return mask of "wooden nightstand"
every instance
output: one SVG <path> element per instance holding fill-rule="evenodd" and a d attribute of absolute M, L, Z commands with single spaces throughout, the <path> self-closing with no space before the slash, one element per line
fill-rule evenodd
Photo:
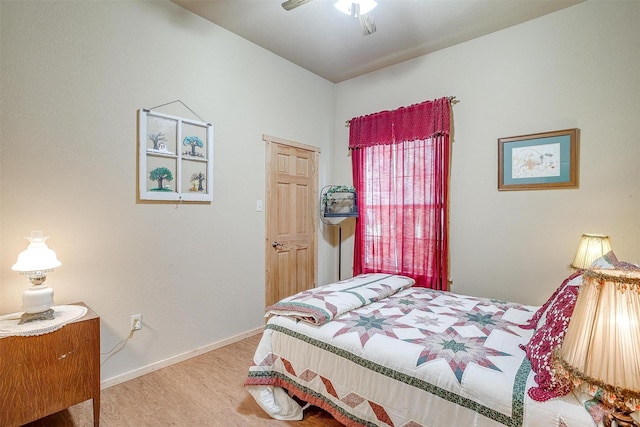
<path fill-rule="evenodd" d="M 59 411 L 89 399 L 93 399 L 94 426 L 99 427 L 100 401 L 100 326 L 99 317 L 89 308 L 87 314 L 81 318 L 53 332 L 37 336 L 13 336 L 0 338 L 0 426 L 6 427 L 22 425 Z M 73 305 L 87 306 L 81 302 Z"/>

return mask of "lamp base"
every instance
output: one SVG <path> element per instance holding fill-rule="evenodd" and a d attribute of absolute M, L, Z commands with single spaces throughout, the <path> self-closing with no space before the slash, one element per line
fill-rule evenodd
<path fill-rule="evenodd" d="M 22 297 L 23 304 L 22 308 L 25 313 L 41 313 L 49 310 L 54 303 L 53 297 L 54 293 L 53 289 L 44 284 L 40 284 L 31 286 L 24 291 Z"/>
<path fill-rule="evenodd" d="M 43 312 L 35 313 L 23 313 L 18 324 L 23 324 L 31 321 L 40 320 L 53 320 L 54 316 L 53 317 L 54 309 L 49 309 Z"/>
<path fill-rule="evenodd" d="M 603 423 L 605 427 L 638 427 L 638 425 L 632 417 L 627 413 L 622 412 L 618 411 L 611 412 L 613 413 L 608 414 L 603 417 Z"/>

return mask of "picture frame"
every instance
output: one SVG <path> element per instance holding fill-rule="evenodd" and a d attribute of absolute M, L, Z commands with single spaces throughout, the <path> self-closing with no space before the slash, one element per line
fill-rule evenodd
<path fill-rule="evenodd" d="M 138 200 L 161 203 L 190 202 L 211 202 L 213 182 L 213 126 L 209 123 L 194 120 L 144 109 L 138 109 Z"/>
<path fill-rule="evenodd" d="M 503 138 L 498 139 L 498 191 L 562 189 L 578 188 L 578 148 L 579 128 L 569 129 Z"/>

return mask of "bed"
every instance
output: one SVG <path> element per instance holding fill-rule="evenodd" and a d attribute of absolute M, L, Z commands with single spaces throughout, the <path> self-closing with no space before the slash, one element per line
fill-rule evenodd
<path fill-rule="evenodd" d="M 302 404 L 306 403 L 320 407 L 346 426 L 531 426 L 583 427 L 598 425 L 603 408 L 596 402 L 571 390 L 571 385 L 552 379 L 550 356 L 545 355 L 562 339 L 580 280 L 580 274 L 571 275 L 541 307 L 413 287 L 413 280 L 403 276 L 383 274 L 368 274 L 310 290 L 285 299 L 267 309 L 269 318 L 244 385 L 258 403 L 273 419 L 298 420 L 303 418 Z"/>

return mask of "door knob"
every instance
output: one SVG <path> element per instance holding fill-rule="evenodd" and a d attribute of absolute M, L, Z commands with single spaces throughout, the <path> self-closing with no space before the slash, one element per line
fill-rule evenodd
<path fill-rule="evenodd" d="M 283 246 L 283 244 L 275 241 L 273 242 L 272 243 L 272 247 L 275 248 L 279 248 Z"/>

